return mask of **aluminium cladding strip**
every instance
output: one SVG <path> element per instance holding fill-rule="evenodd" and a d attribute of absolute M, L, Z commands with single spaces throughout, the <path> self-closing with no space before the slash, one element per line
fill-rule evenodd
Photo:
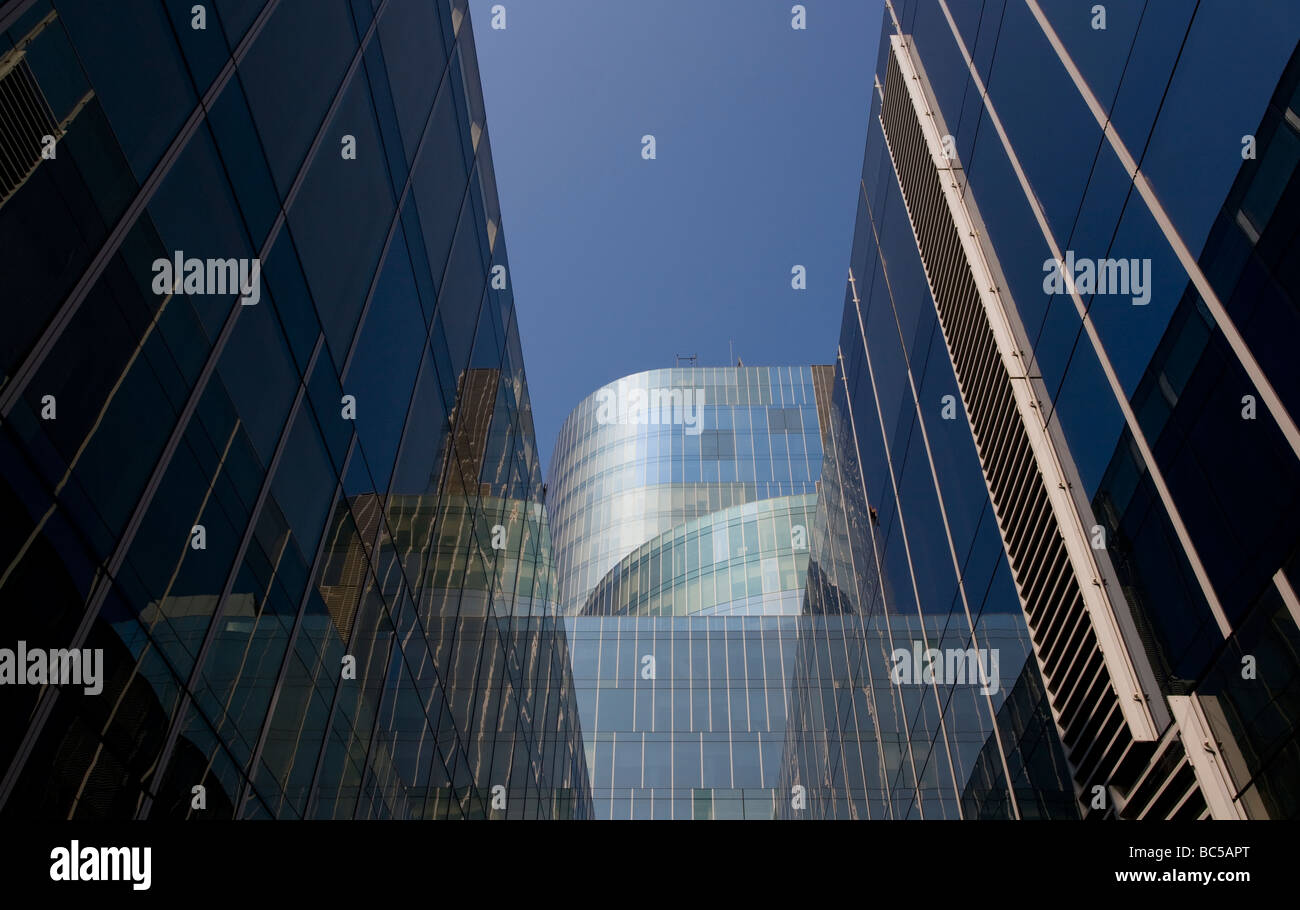
<path fill-rule="evenodd" d="M 1165 711 L 1143 653 L 1127 646 L 1123 632 L 1127 612 L 1119 614 L 1101 580 L 1105 575 L 1089 545 L 1087 527 L 1070 491 L 1067 452 L 1059 452 L 1043 423 L 1025 359 L 1015 340 L 1012 303 L 1004 299 L 990 261 L 994 255 L 981 244 L 973 201 L 962 197 L 959 162 L 946 158 L 928 86 L 904 36 L 893 35 L 880 116 L 881 123 L 980 456 L 982 468 L 1055 715 L 1079 786 L 1106 784 L 1134 742 L 1151 743 L 1160 738 Z"/>

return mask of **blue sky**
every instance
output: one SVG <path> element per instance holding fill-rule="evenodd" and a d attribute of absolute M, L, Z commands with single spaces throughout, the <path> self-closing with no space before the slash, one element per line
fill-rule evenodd
<path fill-rule="evenodd" d="M 701 365 L 726 365 L 729 341 L 746 364 L 829 363 L 833 359 L 843 301 L 882 10 L 881 0 L 805 0 L 807 29 L 791 29 L 791 1 L 764 0 L 470 0 L 525 364 L 543 464 L 548 466 L 555 437 L 568 411 L 596 388 L 629 372 L 673 366 L 675 353 L 697 353 Z M 490 29 L 491 8 L 499 2 L 506 8 L 506 29 Z M 791 289 L 791 268 L 807 268 L 807 290 Z M 655 135 L 656 160 L 643 160 L 641 138 Z"/>

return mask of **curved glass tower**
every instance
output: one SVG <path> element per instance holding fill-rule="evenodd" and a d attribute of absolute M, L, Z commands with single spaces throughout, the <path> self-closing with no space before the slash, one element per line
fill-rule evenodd
<path fill-rule="evenodd" d="M 815 519 L 817 497 L 810 495 L 776 497 L 721 510 L 672 528 L 632 551 L 610 570 L 586 598 L 582 615 L 674 616 L 717 615 L 786 615 L 797 610 L 808 562 L 807 532 Z"/>
<path fill-rule="evenodd" d="M 775 815 L 785 738 L 788 695 L 823 453 L 822 433 L 834 370 L 828 366 L 752 367 L 657 369 L 625 377 L 600 388 L 577 406 L 561 428 L 551 466 L 548 501 L 559 600 L 566 615 L 596 816 L 602 818 L 771 818 Z"/>
<path fill-rule="evenodd" d="M 561 602 L 568 614 L 620 611 L 612 606 L 587 603 L 599 585 L 608 596 L 611 571 L 626 576 L 634 566 L 621 564 L 637 550 L 658 540 L 642 561 L 638 579 L 663 591 L 677 579 L 687 582 L 673 603 L 651 597 L 633 611 L 640 615 L 681 615 L 711 611 L 761 613 L 796 612 L 807 557 L 805 540 L 800 561 L 790 545 L 790 522 L 798 527 L 795 538 L 805 538 L 812 504 L 800 498 L 816 495 L 822 454 L 816 385 L 830 386 L 831 367 L 783 367 L 679 368 L 640 372 L 603 386 L 578 405 L 562 425 L 552 463 L 548 497 Z M 751 533 L 776 534 L 777 528 L 756 521 L 754 511 L 722 512 L 766 500 L 784 500 L 764 507 L 764 515 L 783 518 L 781 547 L 774 537 L 745 538 L 746 519 Z M 704 587 L 699 571 L 720 561 L 725 550 L 731 565 L 726 587 Z M 623 605 L 646 590 L 629 578 L 631 585 L 620 586 Z M 729 526 L 743 535 L 734 542 L 726 537 Z"/>

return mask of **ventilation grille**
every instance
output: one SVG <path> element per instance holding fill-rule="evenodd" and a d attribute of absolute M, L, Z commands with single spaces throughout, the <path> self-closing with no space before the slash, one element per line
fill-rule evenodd
<path fill-rule="evenodd" d="M 1176 727 L 1171 726 L 1153 753 L 1145 756 L 1141 763 L 1141 775 L 1128 790 L 1126 800 L 1120 811 L 1121 817 L 1139 820 L 1205 820 L 1212 816 L 1185 749 L 1180 740 Z"/>
<path fill-rule="evenodd" d="M 23 55 L 17 52 L 11 59 L 0 64 L 0 205 L 4 204 L 26 180 L 40 163 L 44 136 L 59 136 L 58 124 Z"/>
<path fill-rule="evenodd" d="M 1113 809 L 1091 809 L 1093 786 L 1116 786 L 1121 797 L 1127 790 L 1118 772 L 1125 761 L 1137 771 L 1143 770 L 1155 744 L 1135 741 L 1127 723 L 1086 605 L 1040 466 L 1017 403 L 1015 392 L 941 182 L 945 173 L 937 169 L 896 55 L 909 53 L 900 41 L 889 58 L 881 108 L 881 122 L 962 396 L 1051 703 L 1086 815 L 1107 814 Z"/>

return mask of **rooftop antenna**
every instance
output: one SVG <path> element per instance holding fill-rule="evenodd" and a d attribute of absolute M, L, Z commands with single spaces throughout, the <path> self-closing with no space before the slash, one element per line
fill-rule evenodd
<path fill-rule="evenodd" d="M 679 353 L 675 355 L 675 367 L 679 367 L 684 364 L 691 366 L 697 366 L 697 353 L 685 354 Z"/>

